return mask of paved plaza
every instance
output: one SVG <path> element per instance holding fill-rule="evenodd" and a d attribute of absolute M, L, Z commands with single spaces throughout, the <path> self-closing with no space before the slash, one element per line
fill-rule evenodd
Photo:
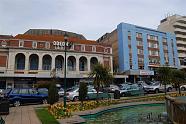
<path fill-rule="evenodd" d="M 27 106 L 13 107 L 10 107 L 10 111 L 9 115 L 3 115 L 2 117 L 5 121 L 6 124 L 41 124 L 41 123 L 36 114 L 34 109 L 35 105 L 31 105 Z"/>

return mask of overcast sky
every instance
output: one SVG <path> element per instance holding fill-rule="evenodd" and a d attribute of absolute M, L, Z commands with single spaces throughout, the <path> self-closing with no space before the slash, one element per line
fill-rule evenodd
<path fill-rule="evenodd" d="M 73 32 L 83 34 L 87 39 L 96 40 L 106 32 L 110 32 L 117 27 L 120 22 L 124 22 L 151 28 L 156 29 L 161 19 L 164 18 L 167 13 L 175 14 L 186 15 L 186 0 L 0 0 L 0 34 L 10 34 L 15 35 L 26 31 L 31 28 L 40 28 L 59 29 Z"/>

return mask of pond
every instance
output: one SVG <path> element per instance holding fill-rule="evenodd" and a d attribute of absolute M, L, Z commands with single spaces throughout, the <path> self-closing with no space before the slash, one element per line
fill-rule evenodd
<path fill-rule="evenodd" d="M 113 109 L 108 111 L 104 111 L 100 113 L 92 115 L 90 114 L 91 115 L 81 116 L 86 119 L 86 124 L 167 124 L 166 119 L 167 118 L 163 117 L 162 113 L 165 112 L 165 105 L 163 104 L 143 104 L 141 105 L 129 106 L 120 108 L 118 109 Z"/>

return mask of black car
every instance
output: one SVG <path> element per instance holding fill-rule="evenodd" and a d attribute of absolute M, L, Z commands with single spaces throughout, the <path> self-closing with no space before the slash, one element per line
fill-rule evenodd
<path fill-rule="evenodd" d="M 44 93 L 38 92 L 39 90 L 34 89 L 30 88 L 14 88 L 16 89 L 12 89 L 7 96 L 11 104 L 13 104 L 15 106 L 20 106 L 21 104 L 30 103 L 41 103 L 46 104 L 47 102 L 48 94 Z"/>

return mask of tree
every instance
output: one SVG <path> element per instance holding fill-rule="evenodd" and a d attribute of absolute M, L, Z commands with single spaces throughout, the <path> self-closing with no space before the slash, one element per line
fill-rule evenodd
<path fill-rule="evenodd" d="M 85 82 L 81 82 L 79 88 L 79 99 L 81 102 L 81 106 L 83 106 L 83 101 L 86 99 L 88 90 L 87 84 Z"/>
<path fill-rule="evenodd" d="M 49 88 L 48 95 L 48 100 L 49 104 L 53 104 L 59 100 L 58 89 L 57 91 L 56 82 L 56 70 L 54 69 L 52 70 L 50 76 L 51 74 L 52 81 Z"/>
<path fill-rule="evenodd" d="M 95 89 L 96 89 L 97 93 L 97 100 L 98 102 L 98 97 L 100 89 L 106 87 L 104 86 L 108 86 L 112 81 L 113 77 L 111 73 L 110 74 L 110 69 L 106 67 L 105 67 L 101 64 L 99 63 L 95 65 L 92 71 L 89 75 L 89 77 L 94 78 L 93 84 Z"/>
<path fill-rule="evenodd" d="M 176 69 L 172 70 L 172 77 L 171 75 L 172 79 L 173 83 L 174 81 L 175 86 L 178 86 L 179 92 L 179 94 L 181 94 L 180 85 L 181 84 L 184 82 L 185 78 L 185 73 L 181 70 Z"/>
<path fill-rule="evenodd" d="M 157 75 L 158 81 L 159 79 L 164 86 L 164 90 L 166 95 L 167 90 L 166 92 L 166 85 L 170 83 L 171 79 L 171 69 L 172 68 L 168 67 L 164 66 L 166 67 L 159 67 L 157 70 Z"/>

